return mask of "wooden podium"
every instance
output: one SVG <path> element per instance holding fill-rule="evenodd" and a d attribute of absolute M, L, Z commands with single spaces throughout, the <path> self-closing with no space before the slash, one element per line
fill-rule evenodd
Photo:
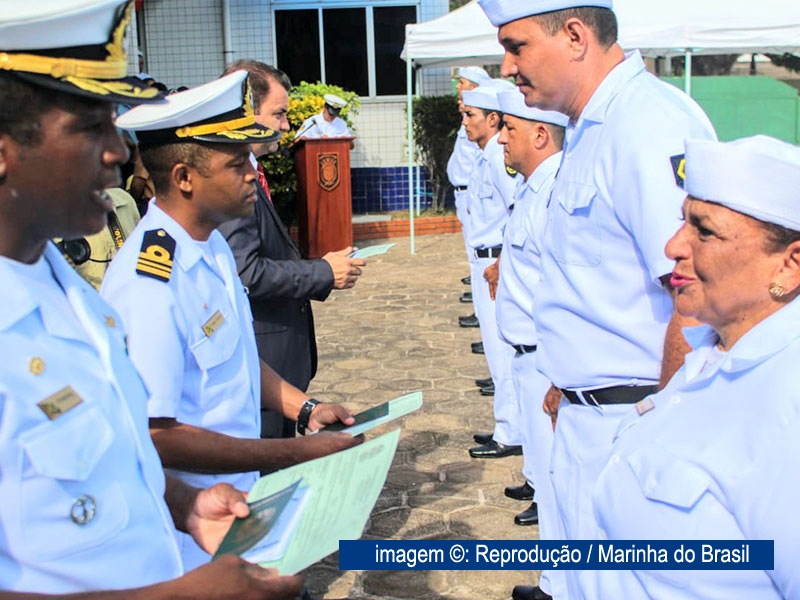
<path fill-rule="evenodd" d="M 350 164 L 350 144 L 354 137 L 336 138 L 301 138 L 295 142 L 294 149 L 298 183 L 298 238 L 301 254 L 306 258 L 318 258 L 330 251 L 340 250 L 353 245 Z"/>

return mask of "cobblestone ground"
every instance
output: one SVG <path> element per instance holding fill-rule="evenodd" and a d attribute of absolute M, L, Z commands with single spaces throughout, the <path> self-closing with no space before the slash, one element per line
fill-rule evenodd
<path fill-rule="evenodd" d="M 491 461 L 471 459 L 467 452 L 474 432 L 489 432 L 493 426 L 491 399 L 479 395 L 473 379 L 489 376 L 483 356 L 470 354 L 470 342 L 480 340 L 479 330 L 458 328 L 457 316 L 471 313 L 472 305 L 458 303 L 460 294 L 470 289 L 459 282 L 468 272 L 461 233 L 418 237 L 415 256 L 409 254 L 409 238 L 403 238 L 385 255 L 372 258 L 356 288 L 332 293 L 327 302 L 314 304 L 320 368 L 308 392 L 323 400 L 340 402 L 357 411 L 412 391 L 423 390 L 424 407 L 404 420 L 400 445 L 383 492 L 373 512 L 364 537 L 368 539 L 528 539 L 538 536 L 538 527 L 515 527 L 512 516 L 528 507 L 528 503 L 510 500 L 503 495 L 505 485 L 522 483 L 520 456 Z M 538 571 L 338 571 L 338 555 L 333 555 L 307 572 L 310 591 L 327 599 L 351 598 L 355 600 L 401 599 L 508 600 L 515 584 L 536 582 Z"/>

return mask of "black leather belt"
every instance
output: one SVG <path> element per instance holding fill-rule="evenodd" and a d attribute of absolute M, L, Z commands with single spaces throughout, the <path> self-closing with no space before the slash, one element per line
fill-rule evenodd
<path fill-rule="evenodd" d="M 476 256 L 479 258 L 496 258 L 500 256 L 501 252 L 502 246 L 498 246 L 491 248 L 479 248 L 475 249 Z"/>
<path fill-rule="evenodd" d="M 598 406 L 602 405 L 633 404 L 652 394 L 656 393 L 660 388 L 656 385 L 648 385 L 646 386 L 616 386 L 589 390 L 585 390 L 578 392 L 571 390 L 562 389 L 561 392 L 571 404 L 592 404 Z M 584 402 L 581 397 L 586 401 Z"/>
<path fill-rule="evenodd" d="M 467 186 L 454 186 L 455 191 L 462 192 L 460 191 L 465 191 L 467 190 Z"/>
<path fill-rule="evenodd" d="M 513 345 L 513 347 L 517 353 L 523 354 L 532 353 L 536 351 L 537 347 L 536 345 L 529 346 L 525 345 Z"/>

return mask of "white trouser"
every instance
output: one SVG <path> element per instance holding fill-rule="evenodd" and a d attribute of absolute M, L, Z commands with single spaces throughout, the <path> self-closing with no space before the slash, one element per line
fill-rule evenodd
<path fill-rule="evenodd" d="M 552 453 L 551 472 L 557 507 L 564 533 L 567 540 L 591 540 L 600 539 L 600 532 L 594 516 L 592 498 L 593 489 L 598 476 L 609 456 L 616 431 L 623 416 L 633 409 L 633 404 L 591 406 L 572 404 L 563 396 L 559 409 Z M 572 600 L 585 598 L 578 583 L 580 571 L 563 571 L 566 577 L 569 596 Z"/>
<path fill-rule="evenodd" d="M 468 261 L 471 265 L 475 258 L 474 251 L 467 241 L 466 223 L 467 209 L 467 199 L 468 193 L 466 189 L 461 191 L 454 190 L 456 213 L 462 227 L 462 231 Z"/>
<path fill-rule="evenodd" d="M 475 258 L 471 266 L 471 283 L 474 310 L 479 320 L 480 331 L 486 359 L 495 388 L 494 401 L 494 409 L 495 425 L 493 437 L 497 442 L 508 445 L 521 445 L 521 436 L 519 422 L 519 413 L 511 375 L 511 361 L 515 353 L 514 349 L 499 338 L 497 329 L 495 303 L 490 297 L 488 283 L 483 275 L 485 269 L 496 261 L 496 258 Z"/>
<path fill-rule="evenodd" d="M 535 489 L 534 499 L 537 504 L 539 523 L 539 540 L 557 540 L 564 539 L 559 520 L 550 474 L 551 455 L 554 436 L 550 417 L 542 410 L 543 399 L 550 386 L 550 382 L 536 369 L 536 352 L 523 354 L 517 352 L 512 361 L 512 374 L 514 386 L 517 396 L 523 432 L 523 474 Z M 563 570 L 543 570 L 538 584 L 542 590 L 559 600 L 567 598 L 566 582 Z"/>

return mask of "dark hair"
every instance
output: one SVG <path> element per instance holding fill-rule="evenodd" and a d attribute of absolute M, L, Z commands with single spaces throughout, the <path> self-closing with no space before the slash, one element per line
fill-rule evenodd
<path fill-rule="evenodd" d="M 610 48 L 618 39 L 618 26 L 616 16 L 611 9 L 598 7 L 582 6 L 538 14 L 530 17 L 540 25 L 546 34 L 552 37 L 560 31 L 568 19 L 576 18 L 584 23 L 594 34 L 600 44 L 605 48 Z"/>
<path fill-rule="evenodd" d="M 490 113 L 495 112 L 498 116 L 499 120 L 498 125 L 498 130 L 503 128 L 504 124 L 504 116 L 502 112 L 498 110 L 488 109 L 477 107 L 476 108 L 481 111 L 484 117 L 488 117 Z"/>
<path fill-rule="evenodd" d="M 226 67 L 223 73 L 223 76 L 239 70 L 247 70 L 250 75 L 249 80 L 253 95 L 254 112 L 258 114 L 261 105 L 268 94 L 270 89 L 270 80 L 276 81 L 285 88 L 287 92 L 291 89 L 292 85 L 288 76 L 282 71 L 265 63 L 249 59 L 242 59 L 234 62 Z"/>
<path fill-rule="evenodd" d="M 140 153 L 142 162 L 153 180 L 157 193 L 165 193 L 169 188 L 169 178 L 173 167 L 179 163 L 184 163 L 196 169 L 202 175 L 206 176 L 212 149 L 209 145 L 196 142 L 185 142 L 152 146 L 140 146 Z"/>
<path fill-rule="evenodd" d="M 549 123 L 545 123 L 546 127 L 554 144 L 555 148 L 559 151 L 562 151 L 565 137 L 565 127 Z"/>
<path fill-rule="evenodd" d="M 48 111 L 57 108 L 72 112 L 79 112 L 95 106 L 99 101 L 43 87 L 27 82 L 11 73 L 0 71 L 0 134 L 8 134 L 18 143 L 24 146 L 36 146 L 41 140 L 41 117 Z"/>
<path fill-rule="evenodd" d="M 758 220 L 765 233 L 765 250 L 769 253 L 775 253 L 782 252 L 786 247 L 795 242 L 800 241 L 800 232 L 773 223 L 769 223 Z"/>

